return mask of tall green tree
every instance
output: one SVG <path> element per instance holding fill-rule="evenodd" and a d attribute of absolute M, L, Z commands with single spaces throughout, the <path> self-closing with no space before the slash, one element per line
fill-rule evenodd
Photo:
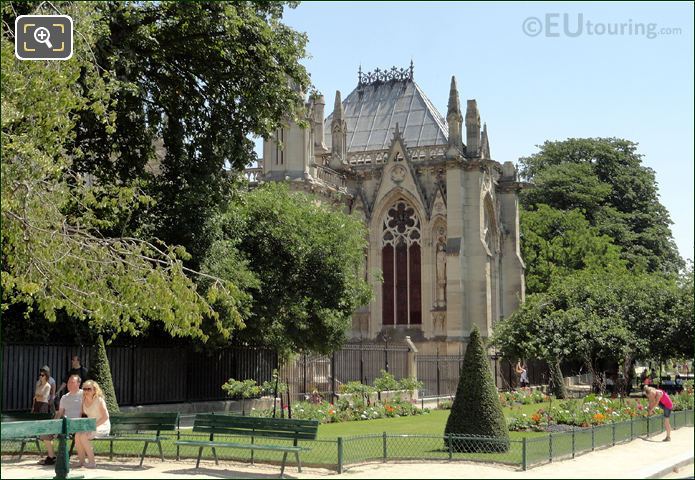
<path fill-rule="evenodd" d="M 115 220 L 111 235 L 123 231 L 185 247 L 191 255 L 186 264 L 196 269 L 215 237 L 210 220 L 223 211 L 235 188 L 234 176 L 225 171 L 242 169 L 256 160 L 251 135 L 267 137 L 287 118 L 295 115 L 303 101 L 299 91 L 307 89 L 308 75 L 299 61 L 305 54 L 306 37 L 281 23 L 284 8 L 297 6 L 295 2 L 182 2 L 176 1 L 148 2 L 98 2 L 94 8 L 107 22 L 96 39 L 94 52 L 101 79 L 113 89 L 112 121 L 107 129 L 94 109 L 81 109 L 74 145 L 81 154 L 74 163 L 77 171 L 95 176 L 100 187 L 97 191 L 102 203 L 115 196 L 109 185 L 122 184 L 131 186 L 153 201 L 127 209 L 104 209 L 101 213 Z M 78 77 L 79 85 L 88 91 L 91 85 L 89 78 Z"/>
<path fill-rule="evenodd" d="M 600 234 L 597 227 L 592 227 L 581 211 L 574 209 L 565 211 L 542 204 L 537 204 L 535 210 L 521 211 L 521 243 L 522 257 L 526 263 L 526 289 L 529 294 L 546 291 L 554 279 L 585 269 L 592 270 L 623 266 L 626 262 L 621 259 L 620 248 L 614 245 L 610 237 Z"/>
<path fill-rule="evenodd" d="M 30 62 L 17 60 L 13 54 L 11 23 L 5 21 L 2 36 L 2 149 L 3 155 L 1 183 L 2 207 L 2 268 L 3 310 L 14 304 L 33 308 L 53 322 L 60 312 L 87 323 L 92 331 L 110 336 L 141 333 L 153 320 L 160 321 L 171 335 L 206 337 L 201 328 L 204 317 L 216 324 L 221 334 L 228 335 L 236 325 L 222 323 L 209 302 L 214 298 L 229 297 L 234 294 L 227 282 L 211 277 L 208 290 L 202 292 L 191 279 L 199 274 L 186 268 L 182 263 L 187 257 L 184 250 L 153 239 L 144 239 L 128 235 L 109 236 L 96 226 L 93 202 L 87 201 L 91 194 L 90 188 L 74 168 L 74 159 L 84 154 L 75 147 L 81 112 L 90 111 L 108 132 L 114 128 L 111 112 L 113 91 L 92 54 L 105 21 L 98 11 L 99 5 L 91 3 L 58 4 L 61 12 L 71 15 L 79 33 L 75 38 L 75 52 L 71 60 L 59 62 Z M 130 186 L 114 184 L 113 189 L 123 201 L 122 209 L 140 201 L 137 191 Z M 67 205 L 78 202 L 84 213 L 82 217 L 66 214 Z M 7 19 L 18 13 L 12 4 L 2 3 L 3 18 Z M 83 87 L 85 82 L 91 86 L 87 91 Z"/>
<path fill-rule="evenodd" d="M 637 360 L 687 356 L 692 354 L 692 342 L 681 342 L 678 338 L 692 333 L 692 310 L 685 315 L 686 302 L 675 279 L 655 274 L 637 274 L 621 269 L 602 271 L 581 271 L 557 279 L 546 292 L 530 295 L 524 305 L 513 314 L 496 325 L 494 343 L 510 358 L 528 356 L 545 359 L 550 363 L 560 360 L 578 360 L 584 362 L 588 370 L 594 374 L 597 390 L 602 389 L 599 374 L 607 363 L 617 363 L 622 365 L 629 384 L 632 368 Z"/>
<path fill-rule="evenodd" d="M 363 264 L 366 232 L 363 224 L 357 219 L 319 203 L 317 199 L 302 193 L 291 193 L 285 184 L 271 183 L 255 189 L 238 202 L 233 202 L 220 220 L 222 235 L 210 251 L 216 254 L 205 259 L 204 271 L 226 279 L 237 279 L 252 274 L 256 284 L 247 290 L 253 298 L 245 327 L 236 334 L 236 340 L 270 345 L 282 351 L 312 351 L 326 353 L 338 347 L 344 342 L 351 323 L 352 313 L 361 305 L 368 303 L 372 295 L 370 286 L 365 282 L 360 273 Z M 235 247 L 245 262 L 245 271 L 227 267 L 224 262 L 227 256 L 215 252 L 231 252 Z"/>
<path fill-rule="evenodd" d="M 539 147 L 540 151 L 528 157 L 520 158 L 520 171 L 525 178 L 535 183 L 535 188 L 523 193 L 520 199 L 525 210 L 535 210 L 540 203 L 564 211 L 575 209 L 582 210 L 592 226 L 598 228 L 598 233 L 608 235 L 621 249 L 621 255 L 633 269 L 676 274 L 683 266 L 683 262 L 677 251 L 670 228 L 671 221 L 667 210 L 659 201 L 654 171 L 642 164 L 642 155 L 637 152 L 637 144 L 628 140 L 615 138 L 573 138 L 562 141 L 548 141 Z"/>

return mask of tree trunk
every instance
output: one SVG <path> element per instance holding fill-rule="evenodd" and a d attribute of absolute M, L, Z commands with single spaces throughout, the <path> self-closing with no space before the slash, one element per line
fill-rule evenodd
<path fill-rule="evenodd" d="M 592 377 L 592 393 L 600 394 L 605 391 L 605 385 L 603 377 L 597 370 L 597 369 L 592 358 L 587 356 L 585 359 L 585 364 L 588 370 Z"/>
<path fill-rule="evenodd" d="M 628 355 L 623 362 L 623 379 L 620 379 L 618 386 L 619 391 L 621 395 L 625 396 L 629 396 L 631 391 L 634 377 L 634 370 L 635 360 L 633 355 Z"/>
<path fill-rule="evenodd" d="M 560 359 L 556 360 L 548 360 L 549 371 L 550 375 L 549 390 L 558 399 L 564 399 L 568 398 L 568 395 L 564 380 L 560 366 Z"/>

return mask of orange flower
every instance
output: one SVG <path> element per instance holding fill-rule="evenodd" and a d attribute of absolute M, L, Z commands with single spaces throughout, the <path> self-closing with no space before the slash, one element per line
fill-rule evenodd
<path fill-rule="evenodd" d="M 593 419 L 598 423 L 604 422 L 602 421 L 605 420 L 605 416 L 604 415 L 600 413 L 596 413 L 595 415 L 594 413 Z"/>
<path fill-rule="evenodd" d="M 541 419 L 541 415 L 539 413 L 535 413 L 531 416 L 531 420 L 535 423 L 539 423 Z"/>

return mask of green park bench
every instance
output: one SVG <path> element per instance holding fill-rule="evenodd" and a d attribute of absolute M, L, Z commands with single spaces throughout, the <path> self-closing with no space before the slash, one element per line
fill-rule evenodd
<path fill-rule="evenodd" d="M 103 441 L 110 441 L 110 459 L 113 459 L 113 444 L 118 441 L 137 442 L 144 442 L 144 446 L 140 460 L 140 466 L 142 466 L 149 444 L 157 444 L 161 460 L 164 461 L 161 443 L 161 437 L 160 432 L 165 431 L 176 431 L 178 428 L 179 414 L 175 412 L 173 413 L 149 413 L 115 414 L 110 416 L 111 430 L 109 435 L 94 438 L 92 442 Z"/>
<path fill-rule="evenodd" d="M 316 440 L 319 422 L 314 420 L 278 419 L 229 415 L 197 414 L 194 421 L 193 433 L 209 433 L 209 440 L 180 440 L 175 443 L 178 445 L 199 447 L 196 469 L 199 465 L 204 447 L 211 447 L 216 465 L 219 465 L 216 449 L 221 448 L 246 449 L 251 450 L 253 459 L 253 450 L 277 451 L 284 453 L 281 470 L 281 478 L 284 478 L 284 471 L 288 453 L 294 453 L 297 461 L 298 471 L 301 472 L 300 452 L 310 449 L 298 445 L 298 440 Z M 224 440 L 215 440 L 215 435 L 236 436 L 244 436 L 251 437 L 251 443 L 235 442 Z M 269 443 L 255 443 L 256 437 L 261 437 L 267 440 L 275 439 L 292 440 L 292 445 L 285 445 Z"/>
<path fill-rule="evenodd" d="M 65 418 L 53 420 L 37 420 L 6 422 L 3 420 L 0 426 L 0 437 L 1 441 L 19 440 L 25 438 L 34 438 L 43 435 L 58 435 L 59 441 L 59 446 L 57 456 L 57 461 L 55 467 L 55 479 L 66 479 L 69 472 L 69 453 L 66 447 L 66 440 L 68 436 L 77 432 L 96 430 L 96 423 L 95 419 L 82 418 L 78 419 L 70 419 Z"/>
<path fill-rule="evenodd" d="M 34 420 L 46 420 L 53 419 L 54 415 L 47 413 L 14 412 L 9 413 L 2 413 L 1 420 L 2 423 Z M 39 453 L 41 453 L 40 440 L 37 436 L 32 437 L 27 437 L 15 440 L 22 443 L 21 444 L 18 460 L 21 460 L 27 443 L 34 443 Z"/>

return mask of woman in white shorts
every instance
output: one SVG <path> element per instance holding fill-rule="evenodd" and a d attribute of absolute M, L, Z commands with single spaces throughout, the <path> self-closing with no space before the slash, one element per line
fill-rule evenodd
<path fill-rule="evenodd" d="M 96 431 L 76 433 L 75 440 L 79 461 L 79 466 L 85 466 L 88 468 L 95 468 L 96 466 L 93 447 L 90 440 L 96 437 L 108 436 L 111 428 L 108 412 L 102 391 L 98 384 L 92 380 L 87 380 L 82 385 L 83 396 L 82 407 L 83 414 L 88 418 L 92 418 L 96 419 Z M 85 455 L 87 459 L 87 463 L 85 465 Z"/>

